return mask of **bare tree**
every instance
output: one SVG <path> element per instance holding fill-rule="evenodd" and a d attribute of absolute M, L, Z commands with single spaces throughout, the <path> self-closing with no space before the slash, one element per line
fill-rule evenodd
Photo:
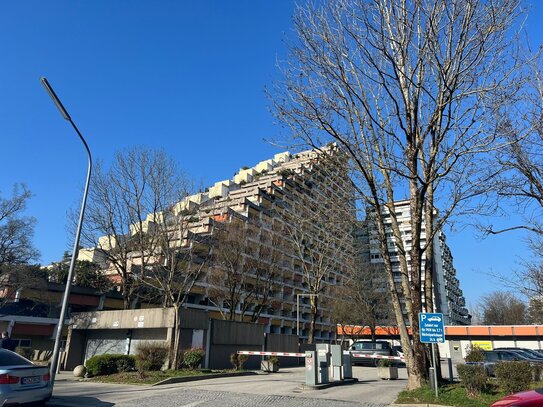
<path fill-rule="evenodd" d="M 260 316 L 270 305 L 270 299 L 274 286 L 274 281 L 279 267 L 280 253 L 280 240 L 272 225 L 265 225 L 258 221 L 249 219 L 243 219 L 231 213 L 230 219 L 223 223 L 217 223 L 212 243 L 213 251 L 211 268 L 207 278 L 212 287 L 209 291 L 210 301 L 215 304 L 224 319 L 233 320 L 237 318 L 242 322 L 247 315 L 251 322 L 257 322 Z"/>
<path fill-rule="evenodd" d="M 293 178 L 296 182 L 294 187 L 285 195 L 286 209 L 283 215 L 289 250 L 295 258 L 294 271 L 302 274 L 302 283 L 310 305 L 310 315 L 308 343 L 314 343 L 317 318 L 322 314 L 322 307 L 331 287 L 330 281 L 335 280 L 336 275 L 350 276 L 354 267 L 354 222 L 356 218 L 352 190 L 341 183 L 348 175 L 348 170 L 345 164 L 345 156 L 337 153 L 337 149 L 333 146 L 320 154 L 318 168 L 309 170 L 299 179 Z M 312 176 L 320 178 L 319 188 L 313 188 Z"/>
<path fill-rule="evenodd" d="M 379 242 L 392 303 L 408 368 L 408 389 L 421 387 L 427 375 L 427 352 L 418 340 L 411 340 L 406 324 L 411 326 L 413 339 L 419 336 L 418 312 L 433 310 L 432 290 L 433 238 L 452 214 L 478 212 L 479 201 L 472 199 L 487 190 L 489 176 L 480 171 L 477 157 L 497 147 L 496 134 L 488 120 L 515 91 L 513 76 L 517 69 L 510 31 L 519 11 L 519 2 L 514 0 L 452 0 L 444 2 L 425 0 L 333 0 L 319 6 L 299 7 L 294 22 L 299 40 L 292 45 L 289 61 L 282 65 L 284 80 L 276 85 L 272 95 L 278 118 L 291 129 L 295 137 L 314 148 L 335 140 L 352 161 L 355 183 L 360 199 L 375 227 L 375 237 Z M 408 199 L 410 211 L 411 248 L 403 246 L 395 203 L 398 199 Z M 386 235 L 388 229 L 392 231 L 401 270 L 401 288 L 396 289 Z"/>
<path fill-rule="evenodd" d="M 116 154 L 113 162 L 107 170 L 100 162 L 96 165 L 89 194 L 82 240 L 86 246 L 95 247 L 104 259 L 104 266 L 112 273 L 112 277 L 121 289 L 125 309 L 130 308 L 138 296 L 148 263 L 153 263 L 156 250 L 160 243 L 161 234 L 153 232 L 162 221 L 163 214 L 183 195 L 178 189 L 178 183 L 182 184 L 183 177 L 178 174 L 175 164 L 164 152 L 140 148 L 134 148 Z"/>
<path fill-rule="evenodd" d="M 9 264 L 25 264 L 31 261 L 39 258 L 39 253 L 34 247 L 32 241 L 34 233 L 35 218 L 22 215 L 26 208 L 27 201 L 31 198 L 32 194 L 28 188 L 23 184 L 15 184 L 11 198 L 4 198 L 0 196 L 0 265 Z"/>
<path fill-rule="evenodd" d="M 159 213 L 153 227 L 147 230 L 147 234 L 152 236 L 147 239 L 154 244 L 146 249 L 149 254 L 141 283 L 159 294 L 165 307 L 173 307 L 175 312 L 173 336 L 170 357 L 170 368 L 175 369 L 180 368 L 182 360 L 181 345 L 181 311 L 191 290 L 204 273 L 210 255 L 209 235 L 194 233 L 191 229 L 195 220 L 196 210 L 180 209 L 179 203 Z M 183 199 L 178 200 L 181 204 L 185 202 L 192 184 L 186 179 L 177 179 L 176 189 L 183 185 Z M 165 179 L 164 182 L 168 183 L 170 179 Z M 165 201 L 164 208 L 169 204 Z"/>
<path fill-rule="evenodd" d="M 378 326 L 391 326 L 390 306 L 387 293 L 388 289 L 381 269 L 367 263 L 356 269 L 352 275 L 345 279 L 344 283 L 334 289 L 333 319 L 335 323 L 341 326 L 343 333 L 353 340 L 359 337 L 365 328 L 369 328 L 371 334 L 372 340 L 376 340 L 376 331 Z"/>
<path fill-rule="evenodd" d="M 521 100 L 521 106 L 514 105 L 500 112 L 500 116 L 495 118 L 500 133 L 508 142 L 503 148 L 497 151 L 495 157 L 498 163 L 503 169 L 496 181 L 494 187 L 500 202 L 504 201 L 517 207 L 520 213 L 524 216 L 523 223 L 500 229 L 496 229 L 491 225 L 485 225 L 483 229 L 488 234 L 497 234 L 513 230 L 525 230 L 530 233 L 529 244 L 536 255 L 543 258 L 543 224 L 541 220 L 543 213 L 543 119 L 542 115 L 543 105 L 543 54 L 541 50 L 535 56 L 526 58 L 527 78 L 522 89 L 518 93 L 517 99 Z"/>
<path fill-rule="evenodd" d="M 38 265 L 20 264 L 0 264 L 0 307 L 12 301 L 16 300 L 18 296 L 23 296 L 24 300 L 28 300 L 36 302 L 29 308 L 33 308 L 37 304 L 45 303 L 48 298 L 47 287 L 47 272 Z M 13 310 L 9 312 L 17 312 Z"/>
<path fill-rule="evenodd" d="M 497 291 L 483 297 L 480 302 L 480 306 L 484 325 L 521 325 L 527 323 L 527 308 L 525 303 L 520 300 L 510 292 Z"/>

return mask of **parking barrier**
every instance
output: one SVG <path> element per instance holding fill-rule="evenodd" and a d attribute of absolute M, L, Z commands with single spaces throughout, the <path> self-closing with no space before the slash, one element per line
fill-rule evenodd
<path fill-rule="evenodd" d="M 279 352 L 269 352 L 247 351 L 238 351 L 237 354 L 244 355 L 251 355 L 272 356 L 293 357 L 306 357 L 305 353 L 301 353 Z"/>
<path fill-rule="evenodd" d="M 381 359 L 396 360 L 405 361 L 405 357 L 393 356 L 388 356 L 372 354 L 367 354 L 351 352 L 343 352 L 346 353 L 350 353 L 351 357 L 356 357 Z"/>

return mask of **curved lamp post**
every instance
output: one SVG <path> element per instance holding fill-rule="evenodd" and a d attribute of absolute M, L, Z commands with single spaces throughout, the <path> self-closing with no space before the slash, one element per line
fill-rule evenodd
<path fill-rule="evenodd" d="M 69 268 L 66 286 L 63 298 L 61 311 L 56 331 L 56 335 L 50 370 L 51 381 L 54 386 L 54 384 L 58 363 L 61 339 L 68 305 L 71 286 L 73 278 L 75 262 L 77 258 L 79 249 L 79 243 L 82 225 L 88 192 L 90 181 L 92 165 L 92 160 L 89 148 L 84 138 L 57 96 L 45 77 L 41 77 L 41 82 L 48 93 L 59 110 L 64 119 L 70 122 L 83 144 L 86 150 L 88 158 L 88 167 L 85 187 L 74 244 Z"/>

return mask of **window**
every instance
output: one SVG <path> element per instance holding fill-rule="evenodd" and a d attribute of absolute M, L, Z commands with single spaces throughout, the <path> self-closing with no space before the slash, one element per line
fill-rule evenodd
<path fill-rule="evenodd" d="M 18 366 L 24 365 L 24 366 L 28 365 L 32 365 L 32 363 L 31 363 L 22 357 L 17 354 L 6 351 L 0 351 L 0 366 L 15 366 L 20 365 Z"/>

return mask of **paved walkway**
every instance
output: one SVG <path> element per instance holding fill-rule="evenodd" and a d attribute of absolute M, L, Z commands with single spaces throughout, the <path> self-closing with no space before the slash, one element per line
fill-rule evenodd
<path fill-rule="evenodd" d="M 71 374 L 62 372 L 58 375 L 53 398 L 48 406 L 77 406 L 100 407 L 136 405 L 140 407 L 169 406 L 217 406 L 220 399 L 220 406 L 249 406 L 253 405 L 302 406 L 326 407 L 333 406 L 350 406 L 381 407 L 390 405 L 406 384 L 406 369 L 400 369 L 400 379 L 391 381 L 378 379 L 376 369 L 371 367 L 354 367 L 353 373 L 360 381 L 349 385 L 338 386 L 320 390 L 309 390 L 300 388 L 304 381 L 304 367 L 298 368 L 284 368 L 278 373 L 239 377 L 222 378 L 152 387 L 147 386 L 117 385 L 76 381 Z"/>

